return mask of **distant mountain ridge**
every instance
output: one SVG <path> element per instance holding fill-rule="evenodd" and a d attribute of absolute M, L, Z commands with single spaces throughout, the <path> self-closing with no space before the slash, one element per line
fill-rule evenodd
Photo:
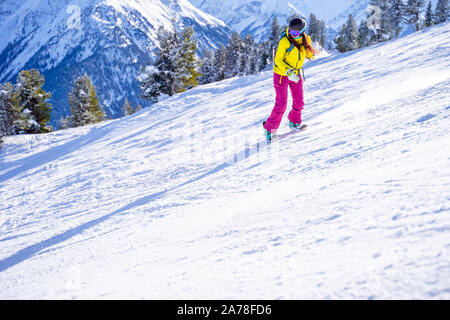
<path fill-rule="evenodd" d="M 271 23 L 274 17 L 278 18 L 280 24 L 285 24 L 289 16 L 296 13 L 307 18 L 312 13 L 329 24 L 336 17 L 343 12 L 346 12 L 355 2 L 362 3 L 368 2 L 368 0 L 359 1 L 353 0 L 317 0 L 313 1 L 303 0 L 292 0 L 288 1 L 278 0 L 231 0 L 227 1 L 205 0 L 191 0 L 192 3 L 201 9 L 223 20 L 233 29 L 243 34 L 250 33 L 258 40 L 262 40 L 268 35 Z"/>

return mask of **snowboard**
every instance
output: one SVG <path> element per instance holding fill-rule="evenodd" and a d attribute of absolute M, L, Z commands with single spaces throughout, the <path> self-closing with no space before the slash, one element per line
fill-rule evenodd
<path fill-rule="evenodd" d="M 254 144 L 246 144 L 245 149 L 231 157 L 228 163 L 229 164 L 237 163 L 244 159 L 247 159 L 252 156 L 270 147 L 274 143 L 281 140 L 306 130 L 308 126 L 303 124 L 299 129 L 293 129 L 289 131 L 282 134 L 278 135 L 270 141 L 266 139 L 263 141 L 258 142 Z"/>
<path fill-rule="evenodd" d="M 306 130 L 308 126 L 307 124 L 304 124 L 299 127 L 301 128 L 295 129 L 290 129 L 292 130 L 283 134 L 273 134 L 272 136 L 272 140 L 267 140 L 268 144 L 269 143 L 275 142 L 288 137 L 297 133 L 302 132 Z"/>

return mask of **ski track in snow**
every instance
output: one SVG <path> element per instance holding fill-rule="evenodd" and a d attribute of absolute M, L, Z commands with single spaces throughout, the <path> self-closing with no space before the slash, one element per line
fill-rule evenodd
<path fill-rule="evenodd" d="M 448 23 L 388 43 L 346 54 L 319 59 L 307 65 L 305 121 L 310 125 L 307 130 L 261 148 L 258 152 L 248 147 L 263 139 L 261 123 L 273 108 L 272 72 L 244 78 L 237 78 L 199 87 L 161 102 L 153 108 L 123 119 L 49 134 L 8 137 L 0 155 L 0 299 L 27 299 L 137 298 L 152 299 L 450 299 L 450 136 L 449 131 L 450 27 Z M 286 118 L 281 128 L 288 128 Z"/>

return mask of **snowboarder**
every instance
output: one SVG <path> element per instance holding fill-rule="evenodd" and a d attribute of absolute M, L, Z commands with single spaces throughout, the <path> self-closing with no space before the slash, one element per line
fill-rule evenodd
<path fill-rule="evenodd" d="M 289 26 L 285 32 L 283 32 L 274 60 L 274 75 L 273 80 L 276 93 L 276 98 L 275 105 L 271 114 L 267 120 L 263 123 L 267 139 L 272 140 L 273 134 L 275 134 L 280 125 L 283 115 L 286 111 L 288 99 L 288 88 L 289 86 L 293 99 L 293 104 L 292 109 L 288 116 L 290 123 L 290 128 L 295 130 L 302 128 L 302 119 L 301 114 L 304 105 L 303 92 L 303 80 L 301 76 L 301 71 L 305 58 L 310 59 L 314 59 L 314 55 L 319 52 L 312 47 L 310 37 L 305 34 L 306 26 L 306 22 L 304 19 L 296 18 L 291 21 Z"/>

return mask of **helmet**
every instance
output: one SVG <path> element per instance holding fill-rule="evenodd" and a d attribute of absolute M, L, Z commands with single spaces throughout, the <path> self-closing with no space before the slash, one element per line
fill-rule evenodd
<path fill-rule="evenodd" d="M 298 31 L 301 35 L 304 31 L 305 32 L 307 24 L 305 20 L 301 18 L 295 18 L 290 22 L 289 27 L 289 29 L 294 31 Z"/>

